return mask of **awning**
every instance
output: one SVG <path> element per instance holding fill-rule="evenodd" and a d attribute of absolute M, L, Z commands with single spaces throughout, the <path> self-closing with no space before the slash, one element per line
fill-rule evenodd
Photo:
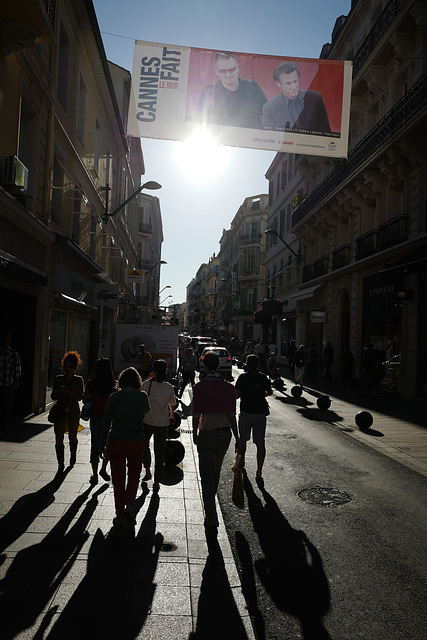
<path fill-rule="evenodd" d="M 289 296 L 289 300 L 293 299 L 294 300 L 300 300 L 312 298 L 317 290 L 318 289 L 324 285 L 324 283 L 319 283 L 321 284 L 314 285 L 301 290 Z"/>
<path fill-rule="evenodd" d="M 411 273 L 418 272 L 427 267 L 427 245 L 424 245 L 417 248 L 391 265 L 385 265 L 383 269 L 379 272 L 382 273 L 402 272 Z"/>

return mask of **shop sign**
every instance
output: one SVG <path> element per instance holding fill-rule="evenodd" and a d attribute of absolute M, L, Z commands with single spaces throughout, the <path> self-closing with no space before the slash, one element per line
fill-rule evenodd
<path fill-rule="evenodd" d="M 311 322 L 314 323 L 325 323 L 326 321 L 326 312 L 324 311 L 311 311 Z"/>

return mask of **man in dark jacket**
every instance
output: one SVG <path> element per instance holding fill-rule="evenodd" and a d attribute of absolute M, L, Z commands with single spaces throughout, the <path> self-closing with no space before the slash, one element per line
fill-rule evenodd
<path fill-rule="evenodd" d="M 311 90 L 300 90 L 299 85 L 300 70 L 293 61 L 283 61 L 274 69 L 273 78 L 282 91 L 263 106 L 262 125 L 263 129 L 278 130 L 291 129 L 297 131 L 331 133 L 327 112 L 321 94 Z"/>
<path fill-rule="evenodd" d="M 252 354 L 247 357 L 246 362 L 247 372 L 240 375 L 236 382 L 235 389 L 236 397 L 241 399 L 240 405 L 239 424 L 239 434 L 244 444 L 241 466 L 245 465 L 244 454 L 246 450 L 246 443 L 250 438 L 252 432 L 253 441 L 257 449 L 257 464 L 256 479 L 258 482 L 262 481 L 262 470 L 266 452 L 265 446 L 266 416 L 269 412 L 266 397 L 272 395 L 271 384 L 269 378 L 258 370 L 260 363 L 259 356 Z"/>
<path fill-rule="evenodd" d="M 239 78 L 239 67 L 235 55 L 228 52 L 218 52 L 215 57 L 215 71 L 220 80 L 215 84 L 209 84 L 203 90 L 199 102 L 196 116 L 196 120 L 206 124 L 214 124 L 261 129 L 261 117 L 263 105 L 267 102 L 267 98 L 257 83 L 251 80 Z"/>

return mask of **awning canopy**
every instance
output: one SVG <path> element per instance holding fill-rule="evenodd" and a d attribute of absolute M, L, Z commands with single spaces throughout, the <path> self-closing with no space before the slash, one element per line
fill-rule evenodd
<path fill-rule="evenodd" d="M 422 245 L 417 248 L 391 265 L 387 265 L 379 272 L 382 273 L 402 272 L 411 273 L 418 272 L 422 269 L 426 268 L 427 264 L 427 244 Z"/>
<path fill-rule="evenodd" d="M 324 283 L 319 283 L 321 284 L 314 285 L 301 290 L 289 296 L 289 300 L 293 299 L 294 300 L 300 300 L 312 298 L 317 290 L 318 289 L 324 285 Z"/>

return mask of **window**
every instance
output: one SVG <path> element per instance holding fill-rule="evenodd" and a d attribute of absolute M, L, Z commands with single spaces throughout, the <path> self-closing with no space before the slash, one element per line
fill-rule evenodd
<path fill-rule="evenodd" d="M 59 226 L 61 226 L 63 209 L 64 187 L 64 183 L 65 173 L 63 167 L 63 163 L 64 159 L 58 155 L 55 155 L 53 164 L 52 187 L 51 214 L 51 219 Z"/>
<path fill-rule="evenodd" d="M 68 108 L 69 76 L 70 58 L 70 42 L 68 36 L 62 23 L 61 22 L 59 41 L 58 66 L 57 89 L 57 94 L 65 110 L 69 109 Z"/>
<path fill-rule="evenodd" d="M 287 183 L 287 160 L 282 162 L 281 173 L 281 188 L 284 189 Z"/>
<path fill-rule="evenodd" d="M 93 167 L 99 177 L 99 170 L 100 150 L 101 130 L 101 126 L 99 122 L 98 118 L 96 118 L 95 126 L 94 143 L 94 162 Z"/>
<path fill-rule="evenodd" d="M 84 146 L 85 138 L 86 119 L 87 99 L 87 87 L 82 76 L 80 74 L 78 109 L 77 132 L 80 141 Z"/>

